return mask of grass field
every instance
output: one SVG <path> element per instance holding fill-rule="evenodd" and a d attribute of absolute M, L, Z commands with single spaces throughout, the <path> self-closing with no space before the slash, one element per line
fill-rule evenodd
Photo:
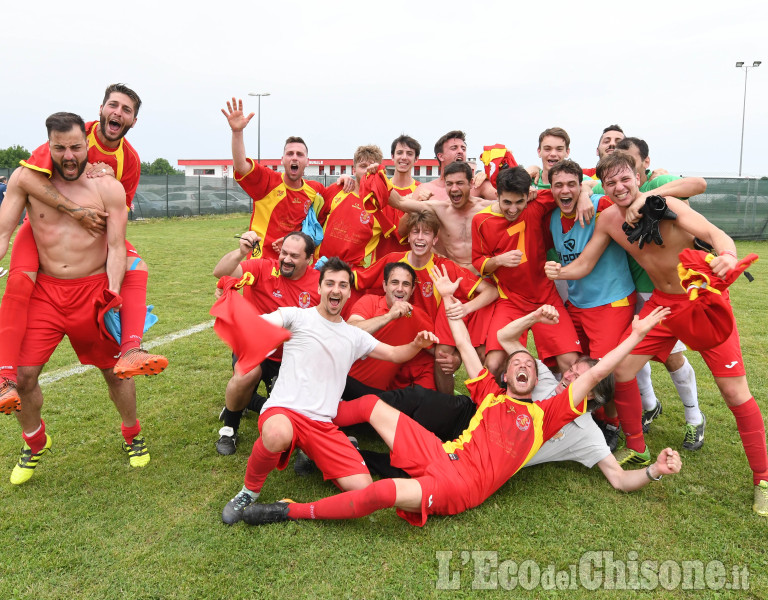
<path fill-rule="evenodd" d="M 432 517 L 424 528 L 411 527 L 389 510 L 351 522 L 294 522 L 259 528 L 222 525 L 220 517 L 224 504 L 239 490 L 257 427 L 254 414 L 244 419 L 237 455 L 223 458 L 214 449 L 230 362 L 228 350 L 210 328 L 157 347 L 172 363 L 163 375 L 137 380 L 139 413 L 153 459 L 146 469 L 131 470 L 120 448 L 119 419 L 99 374 L 93 370 L 46 385 L 43 414 L 54 445 L 29 483 L 16 487 L 7 482 L 22 441 L 14 418 L 0 419 L 0 454 L 5 471 L 0 482 L 0 599 L 85 599 L 394 598 L 476 598 L 486 588 L 518 586 L 513 593 L 521 597 L 765 598 L 768 592 L 767 520 L 753 515 L 751 477 L 733 419 L 698 354 L 687 353 L 698 375 L 700 404 L 708 419 L 706 443 L 700 452 L 684 454 L 683 472 L 630 495 L 614 491 L 597 469 L 588 470 L 577 464 L 546 465 L 523 470 L 482 506 L 455 517 Z M 128 235 L 150 266 L 149 298 L 161 320 L 145 337 L 148 342 L 208 321 L 215 281 L 210 272 L 220 256 L 237 246 L 233 236 L 248 227 L 246 215 L 217 218 L 130 223 Z M 743 278 L 731 289 L 752 391 L 765 410 L 768 334 L 765 299 L 768 288 L 768 263 L 760 261 L 751 270 L 756 280 L 749 285 Z M 709 576 L 649 591 L 613 591 L 600 584 L 610 574 L 598 563 L 590 578 L 578 570 L 602 551 L 627 564 L 629 576 L 643 560 L 661 562 L 661 583 L 673 583 L 684 561 L 701 561 Z M 664 368 L 654 365 L 654 381 L 665 410 L 647 438 L 652 451 L 682 444 L 682 408 Z M 303 502 L 337 492 L 318 475 L 300 479 L 289 469 L 269 476 L 261 497 L 266 503 L 287 496 Z M 66 343 L 55 354 L 45 373 L 75 365 L 73 353 Z M 768 254 L 767 244 L 739 242 L 739 253 Z M 565 590 L 550 589 L 549 568 L 566 573 L 558 581 Z M 737 567 L 737 582 L 748 590 L 728 590 Z M 378 442 L 363 432 L 361 442 L 370 447 Z M 495 558 L 500 566 L 481 572 Z M 709 588 L 692 592 L 686 585 Z"/>

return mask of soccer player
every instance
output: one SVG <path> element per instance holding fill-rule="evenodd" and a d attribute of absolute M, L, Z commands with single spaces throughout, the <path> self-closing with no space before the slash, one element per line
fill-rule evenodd
<path fill-rule="evenodd" d="M 616 461 L 591 413 L 587 413 L 566 424 L 549 440 L 544 443 L 525 466 L 562 461 L 576 461 L 589 468 L 596 465 L 615 489 L 627 492 L 636 490 L 668 474 L 679 472 L 681 465 L 680 455 L 669 447 L 661 452 L 656 462 L 645 469 L 624 471 Z M 377 393 L 382 400 L 402 412 L 446 442 L 456 438 L 470 426 L 476 407 L 468 396 L 444 394 L 418 388 L 406 389 Z M 537 360 L 538 380 L 532 394 L 532 401 L 537 402 L 562 392 L 575 380 L 598 361 L 582 355 L 563 375 L 559 382 L 543 363 Z M 505 351 L 510 354 L 525 349 L 519 342 L 520 335 L 531 327 L 543 313 L 553 313 L 554 308 L 545 306 L 506 325 L 498 334 Z M 390 465 L 389 454 L 360 450 L 371 472 L 386 477 L 405 477 L 407 473 Z M 592 392 L 609 401 L 613 396 L 612 380 L 606 379 Z M 441 277 L 436 272 L 436 281 Z"/>
<path fill-rule="evenodd" d="M 596 154 L 599 160 L 608 154 L 612 153 L 616 148 L 617 143 L 624 139 L 625 135 L 622 128 L 618 124 L 613 124 L 606 127 L 601 134 L 596 150 Z M 583 174 L 588 176 L 594 178 L 596 172 L 596 168 L 587 168 L 583 170 Z"/>
<path fill-rule="evenodd" d="M 407 196 L 413 193 L 420 183 L 413 178 L 413 168 L 420 155 L 421 145 L 418 141 L 404 134 L 397 137 L 391 144 L 391 154 L 395 169 L 391 182 L 393 189 L 402 196 Z M 396 230 L 389 235 L 385 235 L 381 237 L 375 251 L 375 259 L 381 258 L 387 254 L 407 250 L 407 242 L 401 238 Z M 381 209 L 391 222 L 398 225 L 405 213 L 392 207 L 388 202 Z"/>
<path fill-rule="evenodd" d="M 440 177 L 432 181 L 422 184 L 415 193 L 414 198 L 419 201 L 431 198 L 444 201 L 449 200 L 445 179 L 445 169 L 451 162 L 467 162 L 467 149 L 464 131 L 453 130 L 440 137 L 435 144 L 434 148 L 435 156 L 439 163 Z M 479 188 L 472 188 L 471 196 L 492 200 L 496 199 L 496 191 L 488 180 L 483 180 Z"/>
<path fill-rule="evenodd" d="M 472 244 L 471 240 L 472 222 L 474 215 L 492 203 L 492 201 L 470 196 L 473 171 L 466 162 L 456 161 L 448 164 L 443 171 L 444 186 L 448 196 L 448 201 L 432 199 L 429 193 L 423 196 L 424 200 L 418 201 L 407 196 L 402 198 L 395 190 L 390 195 L 389 204 L 399 210 L 410 213 L 427 210 L 436 216 L 440 224 L 440 239 L 436 247 L 438 252 L 466 269 L 474 271 L 472 264 Z"/>
<path fill-rule="evenodd" d="M 694 237 L 699 238 L 713 246 L 718 256 L 711 261 L 710 266 L 715 275 L 722 276 L 734 268 L 737 262 L 736 248 L 732 239 L 680 200 L 667 196 L 667 205 L 678 217 L 674 220 L 664 220 L 659 223 L 659 231 L 664 245 L 647 244 L 642 248 L 629 242 L 622 228 L 629 204 L 640 195 L 639 180 L 634 159 L 623 152 L 615 152 L 599 162 L 597 172 L 606 192 L 616 205 L 603 212 L 596 225 L 594 235 L 578 259 L 564 267 L 556 263 L 547 264 L 547 275 L 553 279 L 578 279 L 590 271 L 611 239 L 623 247 L 645 270 L 656 288 L 640 314 L 647 314 L 662 304 L 671 307 L 673 317 L 689 306 L 688 295 L 681 290 L 677 269 L 679 253 L 686 248 L 693 248 Z M 735 322 L 733 330 L 726 342 L 700 353 L 713 375 L 722 396 L 734 416 L 753 476 L 754 490 L 753 510 L 762 516 L 768 516 L 768 459 L 762 414 L 748 386 Z M 616 370 L 616 404 L 630 406 L 636 416 L 631 428 L 625 429 L 626 447 L 616 454 L 620 464 L 648 464 L 650 452 L 644 440 L 640 419 L 640 398 L 634 374 L 652 358 L 663 361 L 677 341 L 677 336 L 666 326 L 654 332 L 628 356 Z M 685 343 L 688 333 L 679 338 Z"/>
<path fill-rule="evenodd" d="M 493 313 L 492 304 L 500 297 L 494 286 L 449 259 L 441 257 L 434 252 L 441 224 L 432 211 L 422 211 L 409 214 L 406 220 L 410 250 L 406 252 L 392 253 L 381 259 L 368 268 L 356 271 L 355 286 L 358 290 L 369 290 L 379 288 L 385 264 L 392 262 L 406 262 L 415 270 L 417 277 L 417 289 L 412 296 L 411 303 L 423 309 L 430 317 L 435 326 L 434 330 L 440 340 L 435 350 L 435 381 L 438 390 L 452 394 L 454 387 L 453 374 L 461 364 L 443 311 L 439 310 L 443 298 L 434 289 L 430 274 L 434 265 L 445 265 L 454 280 L 462 278 L 457 296 L 464 302 L 449 309 L 451 315 L 461 315 L 470 330 L 473 343 L 482 356 L 489 331 L 490 320 Z"/>
<path fill-rule="evenodd" d="M 537 153 L 541 160 L 542 168 L 539 176 L 535 179 L 534 184 L 538 189 L 549 189 L 550 185 L 549 174 L 549 169 L 557 163 L 567 158 L 570 154 L 570 138 L 567 132 L 563 129 L 559 127 L 545 129 L 540 135 Z"/>
<path fill-rule="evenodd" d="M 506 370 L 506 389 L 500 388 L 476 355 L 465 327 L 459 319 L 449 321 L 470 378 L 466 383 L 478 408 L 472 424 L 459 438 L 446 443 L 414 421 L 371 395 L 341 404 L 335 422 L 341 426 L 365 421 L 370 422 L 391 450 L 393 465 L 404 469 L 413 479 L 382 479 L 362 489 L 344 493 L 307 504 L 286 502 L 248 506 L 242 518 L 248 524 L 256 525 L 295 519 L 337 519 L 358 518 L 388 507 L 395 507 L 399 516 L 415 526 L 424 526 L 429 515 L 458 514 L 483 502 L 530 460 L 542 443 L 557 433 L 564 424 L 591 409 L 600 401 L 590 393 L 668 311 L 660 309 L 644 320 L 634 322 L 632 334 L 617 348 L 570 384 L 566 390 L 540 403 L 533 403 L 530 398 L 537 379 L 535 360 L 525 350 L 512 354 Z M 552 316 L 542 314 L 543 322 L 553 322 Z M 454 301 L 447 295 L 447 304 Z"/>
<path fill-rule="evenodd" d="M 341 311 L 350 294 L 353 274 L 350 267 L 332 256 L 321 268 L 319 282 L 320 303 L 314 308 L 283 307 L 263 317 L 270 323 L 290 330 L 293 336 L 284 345 L 281 373 L 259 418 L 260 437 L 255 442 L 249 459 L 243 489 L 223 508 L 222 519 L 224 523 L 232 524 L 242 519 L 243 509 L 256 500 L 269 473 L 275 468 L 284 469 L 294 448 L 300 448 L 317 464 L 326 479 L 332 479 L 341 490 L 361 489 L 371 483 L 370 475 L 359 453 L 331 421 L 336 415 L 347 374 L 354 361 L 365 356 L 402 363 L 416 355 L 418 351 L 433 344 L 437 339 L 433 333 L 423 330 L 407 345 L 393 346 L 380 342 L 363 330 L 345 323 L 341 317 Z"/>
<path fill-rule="evenodd" d="M 106 88 L 102 104 L 99 108 L 99 120 L 86 123 L 89 162 L 99 164 L 90 169 L 88 175 L 114 175 L 124 187 L 125 203 L 130 209 L 140 176 L 140 158 L 125 136 L 136 123 L 141 101 L 136 92 L 122 84 L 112 84 Z M 18 408 L 18 394 L 15 389 L 18 354 L 27 321 L 28 300 L 35 282 L 39 264 L 37 250 L 31 229 L 27 222 L 20 229 L 15 239 L 12 253 L 9 279 L 0 309 L 0 336 L 3 340 L 0 350 L 0 411 L 8 414 Z M 149 375 L 161 372 L 169 363 L 164 356 L 148 354 L 140 348 L 146 316 L 147 265 L 128 241 L 126 249 L 129 260 L 121 289 L 122 307 L 120 311 L 121 331 L 121 355 L 115 367 L 118 377 L 129 377 L 140 374 Z M 54 172 L 48 143 L 35 150 L 31 157 L 21 163 L 25 168 L 14 171 L 9 192 L 9 203 L 17 203 L 11 212 L 15 214 L 24 204 L 28 195 L 70 217 L 92 235 L 103 235 L 105 212 L 81 206 L 60 193 L 49 180 Z M 0 230 L 0 259 L 7 251 L 8 243 L 18 221 L 4 220 Z"/>
<path fill-rule="evenodd" d="M 213 274 L 218 278 L 229 276 L 240 278 L 247 273 L 253 277 L 249 284 L 243 287 L 244 298 L 250 301 L 263 313 L 269 313 L 286 306 L 305 308 L 317 306 L 320 297 L 318 292 L 319 272 L 311 267 L 315 246 L 310 236 L 300 232 L 289 233 L 283 240 L 278 259 L 248 259 L 259 240 L 255 232 L 250 231 L 242 234 L 238 248 L 224 256 L 215 267 Z M 216 446 L 217 452 L 223 455 L 233 455 L 236 450 L 239 427 L 244 410 L 248 405 L 261 379 L 266 382 L 269 390 L 272 386 L 272 379 L 278 375 L 283 348 L 279 348 L 249 373 L 234 372 L 225 390 L 225 406 L 220 416 L 223 423 Z"/>
<path fill-rule="evenodd" d="M 94 299 L 108 292 L 119 294 L 126 267 L 125 231 L 127 219 L 124 188 L 112 177 L 89 179 L 84 174 L 89 152 L 85 124 L 79 116 L 71 113 L 55 113 L 46 119 L 53 170 L 50 182 L 59 192 L 80 205 L 106 214 L 106 235 L 92 237 L 72 219 L 32 196 L 28 196 L 28 214 L 39 252 L 40 268 L 28 311 L 35 317 L 29 321 L 19 356 L 18 390 L 22 399 L 19 417 L 24 443 L 19 460 L 11 475 L 10 482 L 17 485 L 25 482 L 31 477 L 40 458 L 52 445 L 41 417 L 43 398 L 38 379 L 43 367 L 63 337 L 67 335 L 81 362 L 101 369 L 109 390 L 109 394 L 122 418 L 123 449 L 128 453 L 131 467 L 144 467 L 150 458 L 136 414 L 135 386 L 132 380 L 121 380 L 113 371 L 120 350 L 116 343 L 100 339 L 98 324 L 94 316 Z"/>
<path fill-rule="evenodd" d="M 389 262 L 383 269 L 383 282 L 384 296 L 376 294 L 366 294 L 355 303 L 347 322 L 368 332 L 380 341 L 393 345 L 399 345 L 412 339 L 420 331 L 434 329 L 434 323 L 423 309 L 409 303 L 417 281 L 416 271 L 406 262 Z M 434 357 L 426 350 L 422 350 L 414 358 L 402 364 L 368 358 L 356 361 L 352 366 L 342 398 L 353 399 L 369 393 L 417 385 L 431 389 L 435 388 L 434 371 Z"/>
<path fill-rule="evenodd" d="M 640 192 L 632 207 L 627 209 L 627 221 L 633 224 L 640 217 L 634 207 L 644 206 L 645 198 L 651 195 L 673 196 L 685 201 L 690 197 L 705 192 L 707 183 L 703 178 L 695 177 L 682 178 L 664 173 L 656 176 L 649 169 L 650 162 L 648 145 L 644 140 L 633 137 L 625 137 L 616 143 L 616 148 L 627 153 L 635 159 L 636 171 L 640 179 Z M 698 450 L 703 445 L 706 423 L 705 419 L 699 407 L 696 377 L 693 368 L 684 355 L 685 345 L 679 341 L 664 362 L 683 405 L 685 414 L 685 422 L 683 448 L 692 451 Z M 650 364 L 648 362 L 636 375 L 641 395 L 643 410 L 642 423 L 644 433 L 648 430 L 650 423 L 661 414 L 662 406 L 656 395 L 652 385 Z M 643 269 L 630 257 L 629 263 L 638 293 L 637 310 L 641 310 L 644 303 L 650 296 L 653 290 L 653 284 Z M 605 193 L 599 181 L 593 188 L 593 193 L 601 194 Z"/>
<path fill-rule="evenodd" d="M 310 209 L 318 215 L 323 208 L 325 187 L 318 182 L 303 180 L 304 171 L 308 164 L 308 149 L 302 137 L 290 136 L 285 142 L 282 160 L 284 173 L 276 172 L 257 164 L 255 160 L 246 157 L 243 131 L 255 114 L 244 115 L 241 100 L 233 99 L 227 102 L 227 109 L 221 109 L 228 122 L 232 132 L 232 149 L 235 172 L 235 179 L 253 200 L 253 210 L 249 229 L 256 232 L 262 242 L 260 247 L 253 249 L 252 258 L 278 258 L 280 240 L 290 232 L 299 230 Z M 343 174 L 338 181 L 347 193 L 354 188 L 353 178 Z"/>
<path fill-rule="evenodd" d="M 323 239 L 317 250 L 317 256 L 336 256 L 353 267 L 361 267 L 370 264 L 377 246 L 384 233 L 391 233 L 395 225 L 384 225 L 385 221 L 381 217 L 381 207 L 370 209 L 364 205 L 359 193 L 361 179 L 365 177 L 368 166 L 381 163 L 383 157 L 381 149 L 377 146 L 361 146 L 356 149 L 353 159 L 355 177 L 353 191 L 344 191 L 341 185 L 335 184 L 328 187 L 326 195 L 330 201 L 324 204 L 317 219 L 323 224 Z"/>
<path fill-rule="evenodd" d="M 542 304 L 554 305 L 560 312 L 560 319 L 556 325 L 545 327 L 538 324 L 532 328 L 539 358 L 550 366 L 556 364 L 560 372 L 566 371 L 577 357 L 580 346 L 577 334 L 553 283 L 547 281 L 543 271 L 547 248 L 551 247 L 546 218 L 556 205 L 548 189 L 540 191 L 536 199 L 528 202 L 531 178 L 523 167 L 504 169 L 497 178 L 498 201 L 475 215 L 472 222 L 472 263 L 481 276 L 493 275 L 501 298 L 495 305 L 486 345 L 487 354 L 485 364 L 495 376 L 500 376 L 506 356 L 495 333 L 508 323 L 534 310 Z"/>

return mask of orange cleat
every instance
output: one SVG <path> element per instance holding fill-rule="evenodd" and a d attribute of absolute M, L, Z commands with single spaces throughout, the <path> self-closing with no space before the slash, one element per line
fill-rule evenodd
<path fill-rule="evenodd" d="M 168 359 L 161 355 L 155 355 L 138 348 L 135 348 L 128 351 L 118 359 L 113 371 L 119 379 L 126 379 L 138 375 L 144 375 L 146 376 L 160 374 L 168 365 Z"/>
<path fill-rule="evenodd" d="M 20 398 L 16 388 L 16 383 L 6 377 L 0 377 L 0 413 L 7 414 L 9 415 L 13 412 L 20 410 Z"/>

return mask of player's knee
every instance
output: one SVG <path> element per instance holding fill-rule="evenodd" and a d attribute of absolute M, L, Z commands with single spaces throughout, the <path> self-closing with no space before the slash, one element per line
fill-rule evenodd
<path fill-rule="evenodd" d="M 147 272 L 148 268 L 147 264 L 139 257 L 134 257 L 133 259 L 129 256 L 127 261 L 126 272 L 135 271 L 143 271 Z"/>
<path fill-rule="evenodd" d="M 368 474 L 360 474 L 346 477 L 336 480 L 339 487 L 344 491 L 351 491 L 363 489 L 372 484 L 372 477 Z"/>
<path fill-rule="evenodd" d="M 685 358 L 683 352 L 677 352 L 669 355 L 665 363 L 665 367 L 669 372 L 673 372 L 678 370 L 684 366 L 685 362 Z"/>
<path fill-rule="evenodd" d="M 261 438 L 265 448 L 271 452 L 281 452 L 290 448 L 293 436 L 293 428 L 287 418 L 278 419 L 273 417 L 264 422 L 262 429 Z"/>
<path fill-rule="evenodd" d="M 28 394 L 38 386 L 38 377 L 36 373 L 21 368 L 18 370 L 17 381 L 17 392 L 22 395 Z"/>

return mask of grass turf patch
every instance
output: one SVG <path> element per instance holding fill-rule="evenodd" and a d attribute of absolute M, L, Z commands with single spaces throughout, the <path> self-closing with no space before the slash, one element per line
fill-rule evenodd
<path fill-rule="evenodd" d="M 231 370 L 228 350 L 210 328 L 155 348 L 172 362 L 163 375 L 137 379 L 138 406 L 152 460 L 146 469 L 132 470 L 120 446 L 119 418 L 95 369 L 45 386 L 44 417 L 54 444 L 27 485 L 13 486 L 7 480 L 22 441 L 14 418 L 0 419 L 0 451 L 6 471 L 0 486 L 1 598 L 169 599 L 194 598 L 395 598 L 476 597 L 485 580 L 499 587 L 511 585 L 502 566 L 490 580 L 474 573 L 488 556 L 567 571 L 593 552 L 612 552 L 616 561 L 722 561 L 729 584 L 733 565 L 749 567 L 749 590 L 705 590 L 705 597 L 762 598 L 768 588 L 764 544 L 768 521 L 751 514 L 752 481 L 732 415 L 725 406 L 705 366 L 696 352 L 686 353 L 698 376 L 700 402 L 709 422 L 704 446 L 698 453 L 683 453 L 683 472 L 628 495 L 614 491 L 596 467 L 590 471 L 573 462 L 524 469 L 480 507 L 455 517 L 431 517 L 424 529 L 410 527 L 389 509 L 355 521 L 294 522 L 259 528 L 221 525 L 221 508 L 241 487 L 249 450 L 257 434 L 255 414 L 244 418 L 237 454 L 222 458 L 215 450 L 223 392 Z M 237 247 L 233 236 L 247 229 L 247 216 L 138 222 L 129 224 L 128 235 L 150 266 L 149 299 L 161 321 L 145 336 L 148 342 L 208 321 L 215 283 L 211 270 L 222 255 Z M 751 389 L 762 405 L 768 372 L 764 359 L 768 330 L 765 307 L 768 268 L 763 260 L 753 266 L 754 283 L 741 279 L 731 288 Z M 670 380 L 660 365 L 652 366 L 657 395 L 664 403 L 664 415 L 652 424 L 647 440 L 654 454 L 667 445 L 679 449 L 683 436 L 683 411 Z M 268 503 L 286 496 L 304 502 L 337 492 L 317 474 L 299 479 L 290 468 L 270 474 L 260 499 Z M 577 577 L 572 590 L 521 589 L 527 580 L 517 581 L 517 595 L 534 597 L 635 597 L 638 591 L 588 591 Z M 73 365 L 77 360 L 66 342 L 56 351 L 46 372 Z M 646 592 L 645 597 L 688 597 L 682 583 L 674 589 Z M 767 244 L 738 242 L 739 254 L 768 252 Z M 382 447 L 370 434 L 361 435 L 363 447 Z"/>

